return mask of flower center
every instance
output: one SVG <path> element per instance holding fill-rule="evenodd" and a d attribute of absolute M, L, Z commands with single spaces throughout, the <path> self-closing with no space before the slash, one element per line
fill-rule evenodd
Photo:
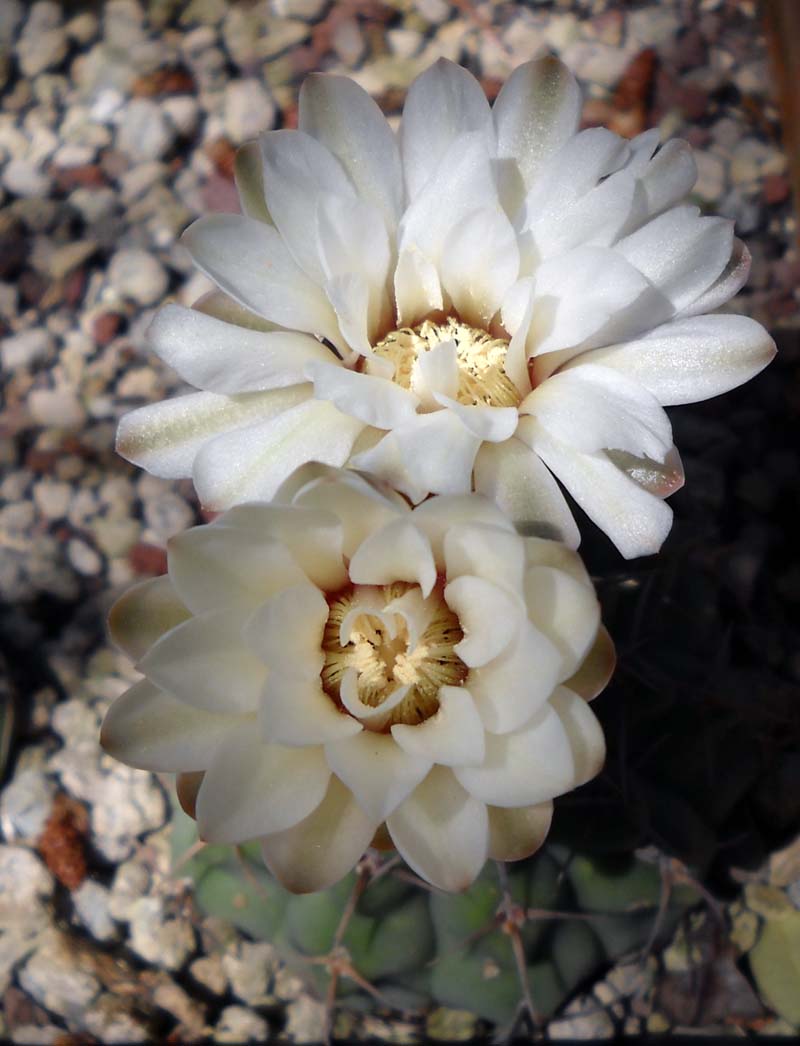
<path fill-rule="evenodd" d="M 439 323 L 428 320 L 413 328 L 404 328 L 391 332 L 372 349 L 375 355 L 391 362 L 395 368 L 393 380 L 404 388 L 417 392 L 427 383 L 418 363 L 427 352 L 446 342 L 454 342 L 458 374 L 457 390 L 452 398 L 465 405 L 481 405 L 497 407 L 516 407 L 521 401 L 521 396 L 504 369 L 509 340 L 493 337 L 485 331 L 471 327 L 451 316 Z"/>
<path fill-rule="evenodd" d="M 437 584 L 428 598 L 423 598 L 419 585 L 397 582 L 386 586 L 352 586 L 329 598 L 329 615 L 325 626 L 322 645 L 325 661 L 321 674 L 323 688 L 338 705 L 360 720 L 366 729 L 386 733 L 394 723 L 417 725 L 437 712 L 439 688 L 445 685 L 460 686 L 469 670 L 452 648 L 464 637 L 457 618 L 444 601 L 442 583 Z"/>

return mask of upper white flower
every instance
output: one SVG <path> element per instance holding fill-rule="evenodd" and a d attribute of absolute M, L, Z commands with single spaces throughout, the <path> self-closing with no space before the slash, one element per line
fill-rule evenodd
<path fill-rule="evenodd" d="M 410 85 L 398 138 L 368 94 L 344 77 L 311 75 L 300 93 L 299 129 L 269 132 L 240 155 L 237 176 L 244 214 L 205 216 L 187 230 L 184 240 L 196 263 L 221 289 L 194 310 L 168 304 L 152 324 L 152 348 L 200 393 L 137 410 L 121 421 L 118 446 L 124 456 L 161 476 L 192 476 L 203 503 L 218 510 L 247 500 L 270 499 L 291 470 L 309 460 L 355 467 L 378 475 L 417 503 L 428 494 L 478 491 L 493 498 L 517 521 L 578 546 L 578 531 L 555 476 L 626 557 L 657 551 L 669 530 L 672 513 L 663 501 L 684 479 L 664 406 L 705 399 L 745 382 L 771 360 L 775 345 L 761 326 L 744 316 L 711 313 L 737 292 L 746 279 L 750 258 L 726 219 L 705 217 L 683 201 L 697 177 L 689 145 L 676 139 L 659 148 L 657 131 L 626 141 L 602 127 L 578 132 L 580 93 L 574 78 L 558 60 L 546 58 L 517 67 L 491 109 L 478 82 L 460 67 L 442 59 Z"/>
<path fill-rule="evenodd" d="M 605 750 L 601 728 L 587 703 L 605 684 L 613 667 L 613 647 L 599 624 L 598 600 L 577 554 L 553 541 L 520 535 L 494 504 L 479 495 L 433 497 L 412 511 L 399 495 L 382 493 L 356 475 L 308 466 L 287 482 L 273 504 L 254 503 L 233 508 L 209 525 L 189 529 L 169 542 L 169 575 L 135 586 L 112 609 L 111 633 L 147 677 L 114 702 L 103 724 L 102 743 L 113 755 L 139 768 L 179 772 L 179 794 L 198 819 L 201 837 L 213 843 L 261 838 L 265 862 L 288 887 L 299 892 L 327 887 L 349 871 L 370 844 L 394 846 L 420 875 L 444 889 L 462 889 L 474 879 L 488 857 L 511 861 L 533 853 L 548 833 L 554 797 L 589 780 L 601 767 Z"/>

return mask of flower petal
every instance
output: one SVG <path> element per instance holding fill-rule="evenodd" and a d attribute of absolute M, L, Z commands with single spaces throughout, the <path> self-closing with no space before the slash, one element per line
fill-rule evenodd
<path fill-rule="evenodd" d="M 562 685 L 556 690 L 551 701 L 569 738 L 575 765 L 575 774 L 573 788 L 578 787 L 595 777 L 603 767 L 606 751 L 605 741 L 601 726 L 585 700 Z"/>
<path fill-rule="evenodd" d="M 153 683 L 194 708 L 214 713 L 243 715 L 256 712 L 267 673 L 264 664 L 247 649 L 241 637 L 241 620 L 227 609 L 191 618 L 160 638 L 136 666 Z"/>
<path fill-rule="evenodd" d="M 415 582 L 419 584 L 425 597 L 429 595 L 436 581 L 436 568 L 429 542 L 423 533 L 408 519 L 399 519 L 389 523 L 380 530 L 369 535 L 353 554 L 349 567 L 350 580 L 355 584 L 384 585 L 399 581 Z"/>
<path fill-rule="evenodd" d="M 452 339 L 438 344 L 418 357 L 412 369 L 411 388 L 419 398 L 423 407 L 427 410 L 436 410 L 440 405 L 435 397 L 437 393 L 449 397 L 455 397 L 458 391 L 459 377 L 459 370 L 456 344 Z"/>
<path fill-rule="evenodd" d="M 307 672 L 293 674 L 277 671 L 270 672 L 262 692 L 258 718 L 261 736 L 265 741 L 295 747 L 322 744 L 354 736 L 362 731 L 362 725 L 350 715 L 338 709 L 330 697 L 323 691 L 319 678 L 310 678 Z"/>
<path fill-rule="evenodd" d="M 593 589 L 560 570 L 547 566 L 532 566 L 525 572 L 525 597 L 529 618 L 540 632 L 558 649 L 562 659 L 559 683 L 573 674 L 586 656 L 594 641 L 600 624 L 600 607 Z"/>
<path fill-rule="evenodd" d="M 485 207 L 472 213 L 450 231 L 443 244 L 439 268 L 442 284 L 463 321 L 479 327 L 487 327 L 499 308 L 507 292 L 517 278 L 519 270 L 519 252 L 513 227 L 501 209 Z"/>
<path fill-rule="evenodd" d="M 257 731 L 249 724 L 228 733 L 220 742 L 217 753 L 207 770 L 197 798 L 196 811 L 200 838 L 211 843 L 237 843 L 287 829 L 299 823 L 319 806 L 327 791 L 330 774 L 322 747 L 293 748 L 262 743 Z"/>
<path fill-rule="evenodd" d="M 213 214 L 198 219 L 183 233 L 182 242 L 189 250 L 197 266 L 222 289 L 242 305 L 285 327 L 323 336 L 340 348 L 342 341 L 335 315 L 320 287 L 305 275 L 292 258 L 278 231 L 262 222 L 234 214 Z"/>
<path fill-rule="evenodd" d="M 414 393 L 387 379 L 350 370 L 334 363 L 310 363 L 306 371 L 307 377 L 313 382 L 316 397 L 330 402 L 344 414 L 357 418 L 366 424 L 382 429 L 390 429 L 407 423 L 415 417 L 418 398 Z"/>
<path fill-rule="evenodd" d="M 195 311 L 230 324 L 250 330 L 266 331 L 283 330 L 281 326 L 270 321 L 241 305 L 222 290 L 215 288 L 205 293 L 190 306 Z"/>
<path fill-rule="evenodd" d="M 453 649 L 470 668 L 484 665 L 499 655 L 517 638 L 523 619 L 520 599 L 512 593 L 483 578 L 465 575 L 448 582 L 444 590 L 444 598 L 450 608 L 458 617 L 464 637 Z"/>
<path fill-rule="evenodd" d="M 196 458 L 193 473 L 194 482 L 202 503 L 209 508 L 223 509 L 238 502 L 250 500 L 269 500 L 283 481 L 298 467 L 311 460 L 337 466 L 344 464 L 363 423 L 338 411 L 331 403 L 311 399 L 263 423 L 255 424 L 217 437 L 206 444 Z"/>
<path fill-rule="evenodd" d="M 376 821 L 383 821 L 413 790 L 431 769 L 432 760 L 410 755 L 402 750 L 390 735 L 365 730 L 356 736 L 326 744 L 325 751 L 330 768 L 351 791 L 361 808 Z"/>
<path fill-rule="evenodd" d="M 106 715 L 102 725 L 100 743 L 108 754 L 131 766 L 144 770 L 170 772 L 203 770 L 209 766 L 227 730 L 235 728 L 241 719 L 229 711 L 219 714 L 195 708 L 162 691 L 147 680 L 141 680 L 114 701 Z"/>
<path fill-rule="evenodd" d="M 512 437 L 518 421 L 517 407 L 494 407 L 481 404 L 464 404 L 437 393 L 433 396 L 439 404 L 452 411 L 472 434 L 481 441 L 502 442 Z"/>
<path fill-rule="evenodd" d="M 319 806 L 300 822 L 292 827 L 264 837 L 261 846 L 264 863 L 285 888 L 296 894 L 308 893 L 326 889 L 334 885 L 354 867 L 368 847 L 378 825 L 362 811 L 349 792 L 335 776 L 331 776 L 326 794 Z"/>
<path fill-rule="evenodd" d="M 188 618 L 191 614 L 178 597 L 168 576 L 164 575 L 146 580 L 132 586 L 115 602 L 110 611 L 108 621 L 110 635 L 114 643 L 135 661 L 142 657 L 158 638 Z"/>
<path fill-rule="evenodd" d="M 116 449 L 121 456 L 157 476 L 176 478 L 191 476 L 195 458 L 205 443 L 220 433 L 245 427 L 256 421 L 268 419 L 307 400 L 312 392 L 309 385 L 303 385 L 257 393 L 249 393 L 234 397 L 222 396 L 207 392 L 194 393 L 142 407 L 123 416 L 117 430 Z"/>
<path fill-rule="evenodd" d="M 599 629 L 593 645 L 575 674 L 564 682 L 565 687 L 578 695 L 584 700 L 591 701 L 605 688 L 612 676 L 616 665 L 616 653 L 613 641 L 605 627 L 601 625 Z"/>
<path fill-rule="evenodd" d="M 356 357 L 352 354 L 368 355 L 371 351 L 369 333 L 370 289 L 368 281 L 360 274 L 351 272 L 331 277 L 324 282 L 325 292 L 336 314 L 339 327 L 350 351 L 343 350 L 343 358 L 348 365 Z"/>
<path fill-rule="evenodd" d="M 516 592 L 521 591 L 525 560 L 524 544 L 519 536 L 505 529 L 481 523 L 457 523 L 449 528 L 444 539 L 444 557 L 447 580 L 451 581 L 465 574 L 483 577 Z"/>
<path fill-rule="evenodd" d="M 664 144 L 655 154 L 639 176 L 639 184 L 642 201 L 636 224 L 640 224 L 648 218 L 659 214 L 683 200 L 693 187 L 697 178 L 697 167 L 693 157 L 691 148 L 685 140 L 673 139 Z"/>
<path fill-rule="evenodd" d="M 423 502 L 413 510 L 413 520 L 430 542 L 436 564 L 440 571 L 444 571 L 444 541 L 450 528 L 459 524 L 483 524 L 515 534 L 514 526 L 508 518 L 489 498 L 468 494 L 462 495 L 441 495 Z"/>
<path fill-rule="evenodd" d="M 543 566 L 552 567 L 567 574 L 575 580 L 594 591 L 594 587 L 587 569 L 578 553 L 570 549 L 558 541 L 534 536 L 524 537 L 526 560 L 527 566 Z"/>
<path fill-rule="evenodd" d="M 553 801 L 546 801 L 539 804 L 514 808 L 488 806 L 489 826 L 489 845 L 488 854 L 491 859 L 501 861 L 516 861 L 530 856 L 542 846 L 548 834 L 552 820 L 553 808 Z"/>
<path fill-rule="evenodd" d="M 236 152 L 234 163 L 234 178 L 240 201 L 242 213 L 250 218 L 274 225 L 265 201 L 263 178 L 263 163 L 258 142 L 254 141 L 242 145 Z"/>
<path fill-rule="evenodd" d="M 526 621 L 511 647 L 486 664 L 472 670 L 467 681 L 485 729 L 493 734 L 503 734 L 518 729 L 529 720 L 549 698 L 563 674 L 561 653 L 551 640 L 530 623 Z"/>
<path fill-rule="evenodd" d="M 664 405 L 698 402 L 728 391 L 750 380 L 770 362 L 776 351 L 774 341 L 760 324 L 744 316 L 717 314 L 677 320 L 658 327 L 633 342 L 595 350 L 580 357 L 580 363 L 602 365 L 624 373 L 640 383 Z"/>
<path fill-rule="evenodd" d="M 323 632 L 329 613 L 328 603 L 320 590 L 307 583 L 286 588 L 273 595 L 252 613 L 243 628 L 242 637 L 253 654 L 274 673 L 318 680 L 325 661 L 322 649 Z"/>
<path fill-rule="evenodd" d="M 678 317 L 688 317 L 711 312 L 726 304 L 745 284 L 749 275 L 751 264 L 751 255 L 742 241 L 734 237 L 734 241 L 731 256 L 724 270 L 714 283 L 689 304 L 679 310 Z"/>
<path fill-rule="evenodd" d="M 414 725 L 395 724 L 391 728 L 391 733 L 398 745 L 411 755 L 430 760 L 437 764 L 449 766 L 473 766 L 482 764 L 485 753 L 483 724 L 469 692 L 465 687 L 442 686 L 438 692 L 439 708 L 435 714 L 420 724 Z"/>
<path fill-rule="evenodd" d="M 411 868 L 434 886 L 449 891 L 464 891 L 477 877 L 487 858 L 489 830 L 486 807 L 464 791 L 449 770 L 436 766 L 398 809 L 388 818 L 387 826 L 398 851 Z"/>
<path fill-rule="evenodd" d="M 443 308 L 443 299 L 442 290 L 436 266 L 416 246 L 409 246 L 400 251 L 394 277 L 394 292 L 396 304 L 396 318 L 399 326 L 413 326 L 431 312 L 435 312 Z"/>

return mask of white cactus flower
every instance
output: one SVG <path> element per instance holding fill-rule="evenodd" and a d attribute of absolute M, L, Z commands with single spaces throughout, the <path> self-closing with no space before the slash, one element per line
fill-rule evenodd
<path fill-rule="evenodd" d="M 294 468 L 311 460 L 373 472 L 417 503 L 430 493 L 484 493 L 532 532 L 556 536 L 577 548 L 579 533 L 556 478 L 626 557 L 656 552 L 671 527 L 671 511 L 662 500 L 684 481 L 664 406 L 706 399 L 747 381 L 770 361 L 775 345 L 760 325 L 742 316 L 716 313 L 748 277 L 749 256 L 726 219 L 706 217 L 684 200 L 697 175 L 688 143 L 674 140 L 659 148 L 656 130 L 627 141 L 600 127 L 579 132 L 580 92 L 572 75 L 557 59 L 545 58 L 516 68 L 491 109 L 477 80 L 457 65 L 441 60 L 410 85 L 398 139 L 374 102 L 350 79 L 326 75 L 309 76 L 299 96 L 299 130 L 270 131 L 240 156 L 238 179 L 244 215 L 216 214 L 196 221 L 183 238 L 196 263 L 221 289 L 197 310 L 167 305 L 152 324 L 152 348 L 199 392 L 132 412 L 120 423 L 119 453 L 160 476 L 192 476 L 203 504 L 216 510 L 249 500 L 268 500 Z"/>
<path fill-rule="evenodd" d="M 613 667 L 613 647 L 601 626 L 595 592 L 576 553 L 553 541 L 520 535 L 495 504 L 480 495 L 434 496 L 413 510 L 399 495 L 382 493 L 355 473 L 308 465 L 279 490 L 276 502 L 241 505 L 170 540 L 169 574 L 133 587 L 111 611 L 112 634 L 146 677 L 113 703 L 103 724 L 102 743 L 112 755 L 138 768 L 179 773 L 179 795 L 198 820 L 201 839 L 221 844 L 261 838 L 265 863 L 288 888 L 300 892 L 326 888 L 348 872 L 371 844 L 395 847 L 418 874 L 442 889 L 459 890 L 471 884 L 488 857 L 514 861 L 535 851 L 548 833 L 553 798 L 593 778 L 605 759 L 603 733 L 587 702 L 604 687 Z"/>

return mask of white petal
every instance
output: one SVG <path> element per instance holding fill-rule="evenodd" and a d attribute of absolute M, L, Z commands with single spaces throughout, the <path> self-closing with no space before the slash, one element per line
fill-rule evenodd
<path fill-rule="evenodd" d="M 241 620 L 226 609 L 191 618 L 160 638 L 136 666 L 150 681 L 192 707 L 215 713 L 249 714 L 257 711 L 260 693 L 267 675 L 265 665 L 246 648 L 241 635 Z"/>
<path fill-rule="evenodd" d="M 476 458 L 474 471 L 476 491 L 496 502 L 500 508 L 510 516 L 522 534 L 537 534 L 563 542 L 575 549 L 580 541 L 579 531 L 565 499 L 552 475 L 536 454 L 520 439 L 512 438 L 500 444 L 483 443 Z M 524 432 L 531 422 L 529 418 L 521 418 L 519 425 Z"/>
<path fill-rule="evenodd" d="M 563 676 L 561 653 L 548 637 L 527 622 L 520 630 L 513 645 L 487 664 L 472 670 L 468 678 L 468 684 L 484 726 L 491 734 L 503 734 L 517 729 L 527 722 L 550 697 L 556 685 Z"/>
<path fill-rule="evenodd" d="M 449 233 L 443 244 L 439 269 L 443 287 L 450 296 L 456 310 L 464 321 L 479 327 L 488 326 L 519 273 L 519 252 L 513 227 L 501 209 L 485 207 L 470 214 Z"/>
<path fill-rule="evenodd" d="M 371 353 L 369 332 L 370 291 L 368 280 L 356 273 L 345 273 L 326 280 L 324 284 L 325 292 L 336 314 L 339 326 L 349 350 L 343 350 L 342 355 L 348 366 L 358 354 L 365 355 Z"/>
<path fill-rule="evenodd" d="M 222 396 L 207 392 L 193 393 L 143 407 L 126 414 L 121 420 L 117 431 L 116 450 L 121 456 L 157 476 L 176 478 L 191 476 L 195 458 L 204 444 L 220 433 L 242 428 L 256 421 L 268 419 L 307 400 L 311 394 L 311 386 L 304 385 L 258 393 L 249 393 L 234 397 Z"/>
<path fill-rule="evenodd" d="M 734 237 L 731 256 L 723 271 L 710 287 L 678 312 L 679 317 L 689 317 L 711 312 L 726 304 L 747 282 L 751 265 L 751 255 L 742 241 Z"/>
<path fill-rule="evenodd" d="M 262 854 L 266 865 L 283 886 L 295 894 L 308 893 L 326 889 L 334 885 L 354 867 L 368 847 L 377 827 L 376 821 L 368 817 L 355 802 L 351 794 L 335 776 L 331 776 L 326 795 L 320 805 L 298 824 L 281 832 L 271 834 L 262 840 Z"/>
<path fill-rule="evenodd" d="M 147 680 L 141 680 L 113 702 L 103 722 L 100 740 L 105 751 L 115 758 L 138 769 L 169 772 L 204 770 L 210 765 L 226 731 L 235 727 L 240 720 L 229 712 L 217 714 L 195 708 L 162 691 Z"/>
<path fill-rule="evenodd" d="M 415 417 L 418 397 L 408 390 L 387 379 L 357 372 L 332 363 L 311 363 L 307 369 L 307 377 L 313 381 L 316 398 L 331 402 L 343 413 L 357 418 L 366 424 L 382 429 L 390 429 L 407 423 Z"/>
<path fill-rule="evenodd" d="M 597 719 L 585 700 L 562 685 L 556 690 L 551 701 L 569 738 L 575 766 L 575 775 L 572 787 L 578 787 L 595 777 L 602 768 L 605 759 L 606 749 L 604 735 Z"/>
<path fill-rule="evenodd" d="M 351 737 L 361 732 L 362 726 L 356 719 L 337 708 L 332 699 L 323 691 L 319 678 L 309 678 L 309 673 L 287 674 L 277 671 L 270 673 L 262 691 L 259 713 L 260 734 L 264 741 L 295 747 L 304 747 Z"/>
<path fill-rule="evenodd" d="M 401 146 L 406 188 L 411 201 L 417 197 L 442 164 L 445 154 L 454 141 L 471 132 L 479 132 L 488 145 L 492 140 L 491 113 L 484 92 L 473 76 L 460 66 L 444 59 L 440 59 L 412 83 L 406 96 L 401 125 Z"/>
<path fill-rule="evenodd" d="M 242 145 L 236 152 L 234 164 L 234 178 L 240 201 L 242 213 L 250 218 L 270 224 L 274 224 L 268 210 L 264 194 L 263 173 L 263 163 L 258 143 L 254 141 Z"/>
<path fill-rule="evenodd" d="M 475 495 L 466 494 L 462 495 L 443 495 L 429 499 L 416 507 L 413 511 L 413 519 L 415 523 L 429 539 L 436 564 L 440 571 L 444 569 L 444 543 L 448 529 L 459 524 L 483 524 L 515 534 L 514 526 L 504 513 L 489 499 Z"/>
<path fill-rule="evenodd" d="M 435 394 L 453 397 L 457 394 L 459 381 L 459 372 L 456 344 L 452 339 L 438 344 L 418 357 L 412 368 L 411 387 L 414 393 L 420 398 L 421 404 L 426 410 L 436 410 L 440 406 Z"/>
<path fill-rule="evenodd" d="M 219 436 L 206 444 L 196 458 L 193 473 L 194 482 L 202 503 L 208 508 L 224 508 L 241 501 L 252 500 L 269 500 L 283 481 L 298 467 L 311 460 L 337 466 L 345 464 L 356 437 L 363 427 L 361 422 L 340 412 L 331 404 L 324 401 L 308 400 L 268 421 Z"/>
<path fill-rule="evenodd" d="M 411 755 L 427 759 L 437 764 L 449 766 L 472 766 L 481 765 L 485 753 L 483 725 L 469 691 L 462 687 L 442 686 L 438 692 L 439 708 L 435 714 L 420 724 L 412 725 L 394 724 L 391 729 L 391 733 L 398 745 Z"/>
<path fill-rule="evenodd" d="M 353 554 L 349 567 L 350 580 L 355 584 L 384 585 L 399 581 L 415 582 L 419 584 L 425 597 L 429 595 L 436 580 L 436 568 L 429 542 L 422 532 L 408 519 L 399 519 L 388 524 L 380 530 L 369 535 Z"/>
<path fill-rule="evenodd" d="M 518 419 L 517 407 L 493 407 L 480 404 L 466 405 L 437 393 L 433 396 L 439 404 L 452 411 L 469 431 L 478 439 L 493 442 L 500 442 L 511 438 L 517 425 Z"/>
<path fill-rule="evenodd" d="M 208 768 L 197 798 L 196 809 L 199 834 L 203 840 L 212 843 L 237 843 L 290 828 L 304 819 L 318 806 L 326 794 L 330 774 L 322 747 L 295 748 L 263 744 L 257 732 L 249 725 L 232 731 L 222 739 L 214 760 Z"/>
<path fill-rule="evenodd" d="M 260 139 L 264 168 L 264 185 L 267 204 L 280 234 L 298 265 L 318 285 L 325 277 L 317 243 L 316 212 L 319 199 L 324 193 L 355 199 L 353 186 L 338 161 L 325 146 L 309 135 L 295 130 L 267 131 Z"/>
<path fill-rule="evenodd" d="M 530 276 L 517 281 L 509 290 L 501 306 L 501 315 L 504 326 L 512 334 L 504 363 L 504 368 L 523 399 L 531 390 L 531 377 L 529 372 L 527 340 L 533 316 L 534 302 L 533 288 L 534 282 Z"/>
<path fill-rule="evenodd" d="M 612 676 L 616 665 L 616 653 L 614 644 L 607 630 L 601 625 L 591 649 L 575 674 L 565 681 L 565 687 L 578 695 L 585 701 L 591 701 L 605 688 Z"/>
<path fill-rule="evenodd" d="M 549 832 L 553 813 L 553 804 L 551 800 L 539 804 L 514 808 L 488 806 L 489 824 L 489 857 L 494 860 L 503 861 L 516 861 L 530 856 L 542 846 Z"/>
<path fill-rule="evenodd" d="M 400 251 L 397 265 L 394 276 L 394 291 L 396 303 L 396 318 L 399 326 L 413 326 L 429 313 L 440 310 L 443 306 L 442 290 L 436 266 L 417 247 L 411 246 Z"/>
<path fill-rule="evenodd" d="M 216 319 L 250 330 L 266 331 L 283 330 L 281 326 L 270 321 L 241 305 L 222 290 L 215 288 L 205 293 L 190 306 L 193 310 Z"/>
<path fill-rule="evenodd" d="M 220 394 L 232 395 L 284 387 L 305 382 L 304 369 L 311 361 L 334 361 L 335 357 L 331 351 L 311 336 L 288 331 L 262 332 L 241 328 L 176 304 L 169 304 L 159 311 L 148 330 L 148 339 L 153 350 L 186 381 L 198 388 Z"/>
<path fill-rule="evenodd" d="M 566 140 L 562 147 L 546 161 L 525 201 L 526 228 L 537 222 L 558 224 L 560 214 L 596 187 L 599 182 L 622 167 L 630 154 L 629 144 L 614 133 L 604 128 L 597 127 L 584 130 Z"/>
<path fill-rule="evenodd" d="M 316 508 L 259 503 L 249 503 L 235 506 L 218 519 L 217 523 L 226 527 L 236 527 L 250 532 L 257 536 L 275 538 L 286 547 L 311 582 L 324 591 L 335 591 L 346 583 L 342 546 L 342 524 L 334 512 Z"/>
<path fill-rule="evenodd" d="M 719 277 L 730 259 L 733 241 L 733 223 L 724 218 L 701 218 L 696 207 L 682 206 L 676 207 L 653 219 L 640 229 L 619 242 L 615 248 L 668 298 L 676 311 L 691 303 Z"/>
<path fill-rule="evenodd" d="M 383 729 L 390 720 L 392 711 L 404 700 L 411 686 L 407 685 L 399 686 L 393 691 L 377 706 L 371 706 L 362 701 L 358 693 L 358 671 L 351 666 L 343 673 L 340 689 L 340 696 L 345 709 L 359 722 L 369 729 L 378 731 Z"/>
<path fill-rule="evenodd" d="M 330 768 L 352 792 L 357 802 L 366 813 L 377 821 L 382 821 L 407 797 L 430 770 L 432 760 L 409 755 L 400 748 L 391 736 L 366 730 L 356 736 L 327 744 L 325 750 Z"/>
<path fill-rule="evenodd" d="M 636 188 L 634 177 L 624 170 L 611 175 L 595 188 L 570 204 L 565 202 L 561 208 L 540 216 L 531 223 L 532 242 L 537 258 L 546 258 L 565 252 L 583 244 L 605 246 L 612 245 L 627 223 L 633 207 Z"/>
<path fill-rule="evenodd" d="M 698 402 L 728 391 L 744 383 L 761 371 L 774 357 L 776 350 L 773 340 L 761 325 L 745 316 L 718 314 L 678 320 L 661 326 L 632 342 L 593 351 L 580 357 L 581 363 L 598 364 L 623 372 L 642 384 L 664 405 Z"/>
<path fill-rule="evenodd" d="M 407 495 L 413 500 L 419 501 L 428 493 L 456 494 L 470 491 L 473 462 L 481 441 L 466 428 L 452 410 L 440 410 L 428 414 L 418 415 L 413 422 L 392 431 L 374 447 L 353 457 L 352 463 L 355 467 L 374 474 Z"/>
<path fill-rule="evenodd" d="M 568 575 L 576 581 L 594 591 L 594 587 L 589 574 L 579 554 L 557 541 L 535 536 L 529 536 L 524 538 L 526 561 L 527 566 L 543 566 L 552 567 Z"/>
<path fill-rule="evenodd" d="M 458 616 L 464 637 L 453 649 L 469 668 L 484 665 L 504 651 L 517 637 L 523 620 L 519 597 L 486 579 L 472 576 L 462 576 L 446 584 L 443 597 L 452 611 Z"/>
<path fill-rule="evenodd" d="M 288 587 L 272 596 L 250 616 L 243 629 L 242 635 L 250 650 L 274 673 L 290 674 L 302 678 L 318 679 L 324 665 L 322 647 L 323 631 L 329 612 L 328 603 L 319 589 L 309 584 Z"/>
<path fill-rule="evenodd" d="M 444 558 L 448 582 L 465 574 L 484 577 L 513 591 L 521 591 L 525 560 L 524 541 L 518 536 L 505 529 L 481 523 L 457 523 L 449 528 L 444 539 Z"/>
<path fill-rule="evenodd" d="M 672 139 L 661 147 L 640 175 L 639 186 L 643 197 L 639 222 L 659 214 L 682 200 L 691 190 L 697 178 L 697 169 L 689 143 L 680 139 Z"/>
<path fill-rule="evenodd" d="M 166 632 L 188 619 L 190 613 L 178 597 L 168 576 L 164 575 L 134 584 L 112 606 L 108 619 L 109 632 L 114 643 L 135 661 L 142 657 L 157 639 Z"/>
<path fill-rule="evenodd" d="M 504 200 L 508 213 L 512 214 L 521 201 L 524 191 L 532 185 L 545 160 L 554 153 L 576 132 L 581 108 L 580 90 L 572 74 L 558 59 L 549 56 L 518 66 L 505 83 L 494 104 L 493 113 L 497 134 L 497 155 L 502 160 L 507 158 L 514 162 L 520 184 L 515 187 L 510 177 L 505 177 Z M 506 174 L 501 166 L 501 179 Z"/>
<path fill-rule="evenodd" d="M 312 74 L 302 84 L 299 99 L 299 129 L 321 142 L 340 162 L 355 186 L 359 196 L 375 205 L 382 213 L 387 229 L 394 230 L 402 208 L 403 186 L 399 150 L 393 133 L 379 107 L 368 94 L 349 78 L 341 76 Z"/>
<path fill-rule="evenodd" d="M 600 624 L 600 608 L 593 589 L 560 570 L 547 566 L 531 566 L 525 573 L 525 597 L 529 618 L 540 632 L 559 650 L 562 660 L 558 682 L 562 681 L 572 675 L 586 656 L 594 641 Z"/>
<path fill-rule="evenodd" d="M 197 266 L 222 289 L 242 305 L 285 327 L 323 336 L 339 347 L 342 341 L 335 315 L 321 289 L 303 273 L 291 256 L 278 231 L 262 222 L 232 214 L 214 214 L 200 218 L 183 233 L 182 242 L 189 250 Z"/>
<path fill-rule="evenodd" d="M 438 888 L 450 891 L 464 891 L 477 877 L 487 858 L 489 829 L 486 806 L 466 793 L 449 770 L 436 766 L 428 776 L 390 817 L 387 824 L 392 839 L 401 855 L 414 871 Z"/>
<path fill-rule="evenodd" d="M 578 453 L 566 444 L 554 439 L 537 422 L 531 429 L 534 449 L 596 525 L 605 532 L 625 558 L 652 554 L 658 551 L 670 530 L 672 521 L 672 511 L 661 499 L 645 491 L 603 456 Z"/>
<path fill-rule="evenodd" d="M 189 529 L 171 538 L 168 544 L 169 573 L 178 596 L 193 613 L 201 614 L 207 611 L 235 609 L 243 613 L 254 609 L 273 594 L 286 587 L 307 582 L 306 576 L 283 543 L 263 535 L 215 523 Z"/>

